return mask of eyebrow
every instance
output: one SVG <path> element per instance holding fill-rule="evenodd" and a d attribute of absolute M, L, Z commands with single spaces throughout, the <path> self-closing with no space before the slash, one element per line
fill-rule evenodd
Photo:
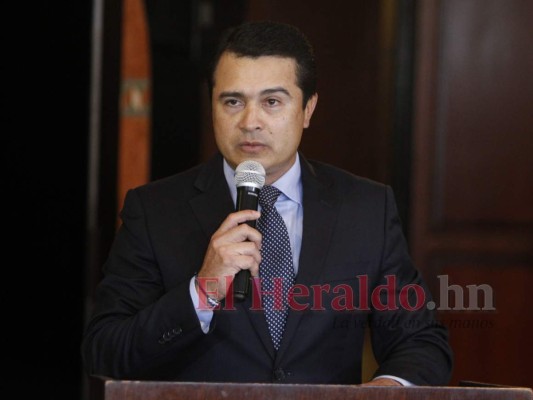
<path fill-rule="evenodd" d="M 271 88 L 263 90 L 260 93 L 261 96 L 268 95 L 276 93 L 282 93 L 291 98 L 293 98 L 292 97 L 288 90 L 283 87 L 273 87 L 275 88 Z M 220 93 L 219 98 L 221 99 L 229 97 L 243 98 L 245 97 L 244 93 L 237 91 L 226 91 L 228 92 L 224 92 Z"/>
<path fill-rule="evenodd" d="M 261 92 L 261 95 L 267 95 L 276 93 L 280 92 L 284 94 L 289 97 L 292 97 L 289 92 L 288 90 L 283 87 L 276 87 L 274 88 L 266 89 Z"/>

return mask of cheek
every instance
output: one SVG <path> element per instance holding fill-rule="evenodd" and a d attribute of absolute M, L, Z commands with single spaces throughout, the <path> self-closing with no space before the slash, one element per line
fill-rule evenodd
<path fill-rule="evenodd" d="M 269 126 L 270 130 L 275 136 L 277 132 L 280 136 L 280 140 L 288 141 L 290 137 L 294 134 L 295 129 L 297 128 L 297 124 L 294 117 L 285 115 L 270 121 Z"/>
<path fill-rule="evenodd" d="M 228 117 L 223 114 L 219 113 L 218 115 L 214 115 L 213 124 L 213 126 L 215 130 L 215 134 L 219 136 L 229 136 L 233 130 L 232 127 L 233 126 L 231 118 Z"/>

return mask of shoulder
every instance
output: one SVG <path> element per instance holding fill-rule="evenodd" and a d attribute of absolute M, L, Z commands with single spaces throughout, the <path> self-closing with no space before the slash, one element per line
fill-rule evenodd
<path fill-rule="evenodd" d="M 185 171 L 174 174 L 170 176 L 158 179 L 137 187 L 134 190 L 141 196 L 146 196 L 178 194 L 182 195 L 191 192 L 196 192 L 194 186 L 200 172 L 206 166 L 202 164 Z"/>
<path fill-rule="evenodd" d="M 139 187 L 137 189 L 144 191 L 151 191 L 166 190 L 170 188 L 174 188 L 178 187 L 181 189 L 186 186 L 194 186 L 195 182 L 202 171 L 206 168 L 206 164 L 200 164 L 183 171 L 179 172 L 169 176 L 157 179 Z"/>
<path fill-rule="evenodd" d="M 203 192 L 214 186 L 218 187 L 223 186 L 221 183 L 215 184 L 218 181 L 225 180 L 222 167 L 222 159 L 217 156 L 207 162 L 200 164 L 189 169 L 170 176 L 152 181 L 129 190 L 125 200 L 125 207 L 128 201 L 139 201 L 146 207 L 166 208 L 164 207 L 174 208 L 186 203 Z"/>
<path fill-rule="evenodd" d="M 390 189 L 389 185 L 364 177 L 360 176 L 330 164 L 315 160 L 307 160 L 307 161 L 312 173 L 323 185 L 343 194 L 356 193 L 376 194 L 382 195 Z"/>
<path fill-rule="evenodd" d="M 196 193 L 207 190 L 217 182 L 224 180 L 223 163 L 221 153 L 217 153 L 207 161 L 192 167 L 189 169 L 164 178 L 159 179 L 138 187 L 136 190 L 142 193 L 166 193 L 170 192 L 182 194 L 187 194 Z"/>
<path fill-rule="evenodd" d="M 313 160 L 309 160 L 308 164 L 311 172 L 309 175 L 314 177 L 307 182 L 319 182 L 318 186 L 318 191 L 322 193 L 319 197 L 326 199 L 331 199 L 332 204 L 338 204 L 345 213 L 346 218 L 354 218 L 361 221 L 366 220 L 370 225 L 382 219 L 387 215 L 397 215 L 396 200 L 391 186 L 380 182 L 356 175 L 348 171 L 326 163 Z M 311 183 L 306 187 L 311 187 L 315 184 Z M 304 184 L 304 197 L 306 188 Z"/>

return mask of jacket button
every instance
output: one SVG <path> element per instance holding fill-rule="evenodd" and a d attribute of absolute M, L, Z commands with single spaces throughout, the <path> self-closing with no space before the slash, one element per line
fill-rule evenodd
<path fill-rule="evenodd" d="M 179 327 L 172 329 L 173 336 L 174 335 L 178 335 L 182 333 L 182 329 Z"/>
<path fill-rule="evenodd" d="M 287 375 L 285 371 L 283 369 L 279 368 L 279 369 L 274 370 L 273 374 L 274 376 L 274 380 L 278 382 L 284 381 L 286 379 Z"/>

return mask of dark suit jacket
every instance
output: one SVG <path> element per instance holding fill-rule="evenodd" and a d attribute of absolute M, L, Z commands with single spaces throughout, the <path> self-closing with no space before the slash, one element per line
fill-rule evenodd
<path fill-rule="evenodd" d="M 296 283 L 309 287 L 309 296 L 298 296 L 297 303 L 310 305 L 303 311 L 290 310 L 282 343 L 278 353 L 274 351 L 263 312 L 250 310 L 250 302 L 236 303 L 234 310 L 215 311 L 208 335 L 202 332 L 189 293 L 189 280 L 200 268 L 211 236 L 234 207 L 223 173 L 221 156 L 217 155 L 208 163 L 183 173 L 136 188 L 128 193 L 121 216 L 123 221 L 105 266 L 105 276 L 97 290 L 93 316 L 86 329 L 82 350 L 85 366 L 90 374 L 133 379 L 196 381 L 315 383 L 359 383 L 361 379 L 361 360 L 365 328 L 371 327 L 373 350 L 380 369 L 375 373 L 396 375 L 417 384 L 446 384 L 450 376 L 451 356 L 446 330 L 435 322 L 433 314 L 424 307 L 417 311 L 408 311 L 406 307 L 416 305 L 420 292 L 408 289 L 410 303 L 400 303 L 399 290 L 409 284 L 426 288 L 410 260 L 390 188 L 320 163 L 308 162 L 301 156 L 304 217 L 302 246 Z M 387 295 L 387 290 L 376 290 L 374 300 L 398 310 L 378 311 L 372 307 L 372 292 L 379 285 L 390 283 L 395 279 L 396 292 Z"/>

